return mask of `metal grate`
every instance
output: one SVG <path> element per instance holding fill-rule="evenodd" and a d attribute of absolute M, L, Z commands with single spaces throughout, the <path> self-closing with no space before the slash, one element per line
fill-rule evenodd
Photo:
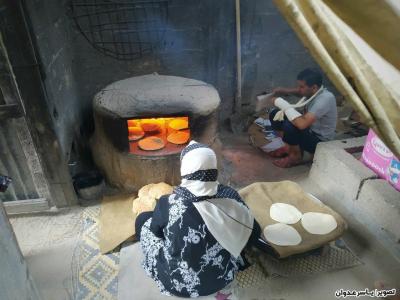
<path fill-rule="evenodd" d="M 149 1 L 121 0 L 71 0 L 71 6 L 72 16 L 79 30 L 94 48 L 106 55 L 113 57 L 119 60 L 130 60 L 139 58 L 146 54 L 151 54 L 161 47 L 167 26 L 168 16 L 168 0 Z"/>
<path fill-rule="evenodd" d="M 259 263 L 255 262 L 249 267 L 243 271 L 238 272 L 237 277 L 236 275 L 236 280 L 240 288 L 245 288 L 262 286 L 267 280 L 271 279 Z"/>
<path fill-rule="evenodd" d="M 363 262 L 351 251 L 341 238 L 326 245 L 324 251 L 313 253 L 313 251 L 306 253 L 299 257 L 290 257 L 278 260 L 265 256 L 260 257 L 260 261 L 263 269 L 267 270 L 270 275 L 274 276 L 293 277 L 297 276 L 314 275 L 331 271 L 336 270 L 353 267 L 363 264 Z"/>

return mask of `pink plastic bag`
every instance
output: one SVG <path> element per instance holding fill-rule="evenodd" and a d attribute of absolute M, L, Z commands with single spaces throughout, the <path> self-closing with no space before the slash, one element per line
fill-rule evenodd
<path fill-rule="evenodd" d="M 374 131 L 370 129 L 367 138 L 366 143 L 363 150 L 362 157 L 362 162 L 368 167 L 372 170 L 381 178 L 386 180 L 390 183 L 400 192 L 400 162 L 398 158 L 394 156 L 390 150 L 380 139 L 374 132 Z"/>

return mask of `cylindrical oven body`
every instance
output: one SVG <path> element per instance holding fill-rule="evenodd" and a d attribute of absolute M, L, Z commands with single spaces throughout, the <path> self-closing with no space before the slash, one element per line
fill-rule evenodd
<path fill-rule="evenodd" d="M 143 186 L 150 183 L 165 182 L 175 186 L 180 183 L 180 151 L 162 151 L 166 149 L 154 151 L 133 151 L 130 145 L 128 124 L 127 120 L 149 118 L 168 118 L 172 116 L 187 116 L 189 123 L 190 139 L 210 145 L 220 157 L 220 144 L 217 136 L 218 132 L 218 109 L 220 100 L 215 88 L 203 82 L 185 78 L 171 76 L 151 75 L 134 77 L 111 84 L 98 93 L 94 99 L 94 111 L 95 131 L 91 141 L 92 152 L 96 164 L 102 172 L 109 184 L 128 191 L 138 190 Z"/>

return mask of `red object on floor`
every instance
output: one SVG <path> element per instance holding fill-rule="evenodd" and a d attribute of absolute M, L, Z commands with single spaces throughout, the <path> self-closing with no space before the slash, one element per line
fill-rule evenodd
<path fill-rule="evenodd" d="M 289 149 L 290 148 L 286 145 L 276 150 L 269 152 L 268 155 L 275 158 L 281 158 L 287 156 Z"/>
<path fill-rule="evenodd" d="M 218 300 L 229 300 L 228 298 L 231 294 L 232 293 L 226 294 L 222 294 L 224 293 L 217 292 L 217 295 L 214 297 Z"/>
<path fill-rule="evenodd" d="M 299 165 L 303 163 L 302 161 L 298 162 L 296 161 L 292 161 L 289 156 L 282 158 L 273 161 L 273 164 L 278 167 L 283 168 L 288 168 L 293 167 Z"/>

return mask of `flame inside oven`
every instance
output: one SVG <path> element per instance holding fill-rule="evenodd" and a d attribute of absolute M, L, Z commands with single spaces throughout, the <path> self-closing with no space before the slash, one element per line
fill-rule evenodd
<path fill-rule="evenodd" d="M 131 153 L 141 155 L 150 155 L 171 154 L 180 152 L 186 145 L 190 139 L 189 118 L 184 116 L 173 117 L 132 119 L 127 119 L 129 147 Z"/>

